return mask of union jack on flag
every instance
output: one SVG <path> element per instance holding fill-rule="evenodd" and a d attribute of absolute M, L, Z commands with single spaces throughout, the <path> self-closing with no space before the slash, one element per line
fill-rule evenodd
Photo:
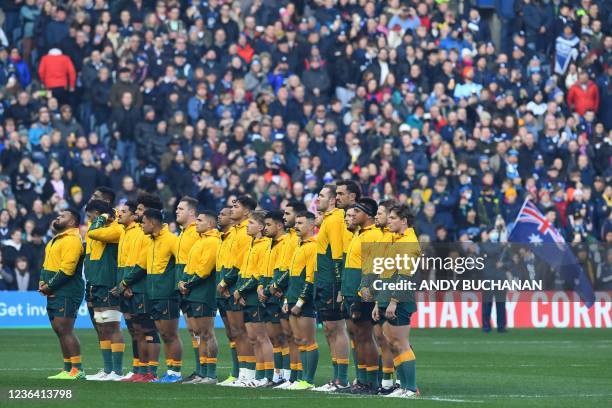
<path fill-rule="evenodd" d="M 522 208 L 517 219 L 517 226 L 521 223 L 529 223 L 536 224 L 539 235 L 530 234 L 529 238 L 529 242 L 535 244 L 545 242 L 552 242 L 560 244 L 564 244 L 566 242 L 564 238 L 550 222 L 545 218 L 537 207 L 531 201 L 527 201 Z"/>

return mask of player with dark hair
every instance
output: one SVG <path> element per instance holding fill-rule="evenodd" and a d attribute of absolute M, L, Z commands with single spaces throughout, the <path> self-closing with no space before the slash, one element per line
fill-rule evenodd
<path fill-rule="evenodd" d="M 62 371 L 56 375 L 47 378 L 52 379 L 76 380 L 85 378 L 81 362 L 80 343 L 73 330 L 79 307 L 83 299 L 84 283 L 80 271 L 83 259 L 83 246 L 79 231 L 80 217 L 78 211 L 71 209 L 61 211 L 51 225 L 55 235 L 53 239 L 48 242 L 45 248 L 45 257 L 39 283 L 39 292 L 47 298 L 47 312 L 51 325 L 59 340 L 64 360 L 64 366 Z"/>
<path fill-rule="evenodd" d="M 136 201 L 127 201 L 118 208 L 117 223 L 123 227 L 123 230 L 119 240 L 118 248 L 117 265 L 118 282 L 121 282 L 125 276 L 126 272 L 133 267 L 133 258 L 134 246 L 138 239 L 138 235 L 141 233 L 136 214 L 137 205 Z M 141 371 L 138 349 L 138 338 L 133 325 L 132 317 L 130 313 L 130 303 L 128 297 L 120 296 L 120 311 L 123 313 L 128 330 L 132 339 L 132 347 L 133 361 L 132 370 L 120 380 L 122 381 L 130 381 L 147 373 Z M 119 294 L 118 289 L 114 287 L 113 294 Z M 140 347 L 145 347 L 143 343 Z"/>
<path fill-rule="evenodd" d="M 284 221 L 283 219 L 284 215 L 282 211 L 270 211 L 266 213 L 265 222 L 264 235 L 271 239 L 270 248 L 266 256 L 266 264 L 257 289 L 259 299 L 265 306 L 265 311 L 266 331 L 272 343 L 274 356 L 274 374 L 272 380 L 275 385 L 279 385 L 284 382 L 289 380 L 290 367 L 289 362 L 289 347 L 284 334 L 280 323 L 281 319 L 281 306 L 279 298 L 270 294 L 270 288 L 274 278 L 281 273 L 283 260 L 282 255 L 285 244 L 289 241 L 289 237 L 285 232 Z"/>
<path fill-rule="evenodd" d="M 292 384 L 287 390 L 304 390 L 314 388 L 314 379 L 317 367 L 319 354 L 318 345 L 316 341 L 316 323 L 314 303 L 314 286 L 317 257 L 317 246 L 314 234 L 314 214 L 305 211 L 297 214 L 295 228 L 300 238 L 300 242 L 292 261 L 289 274 L 289 282 L 283 305 L 283 311 L 290 314 L 289 318 L 293 335 L 299 349 L 304 371 L 303 379 Z"/>
<path fill-rule="evenodd" d="M 315 305 L 319 318 L 323 325 L 331 356 L 333 368 L 333 377 L 330 382 L 315 389 L 315 391 L 332 391 L 348 387 L 348 360 L 349 346 L 346 325 L 340 303 L 338 301 L 342 272 L 342 261 L 345 236 L 344 211 L 336 207 L 336 185 L 328 184 L 321 189 L 318 199 L 318 210 L 323 213 L 323 219 L 316 237 L 317 247 L 317 278 L 315 282 Z"/>
<path fill-rule="evenodd" d="M 122 379 L 123 369 L 123 355 L 125 347 L 123 335 L 120 328 L 120 324 L 122 315 L 119 309 L 119 297 L 112 290 L 118 283 L 117 267 L 118 245 L 123 229 L 115 218 L 115 212 L 110 203 L 99 199 L 91 199 L 85 209 L 91 223 L 87 233 L 87 253 L 84 264 L 85 275 L 87 282 L 87 299 L 95 311 L 93 316 L 97 331 L 104 364 L 104 368 L 96 374 L 87 376 L 87 380 L 104 381 L 115 381 Z M 101 194 L 105 198 L 109 198 L 107 194 Z"/>
<path fill-rule="evenodd" d="M 142 225 L 144 212 L 149 209 L 156 209 L 160 211 L 164 208 L 158 196 L 148 193 L 142 193 L 137 198 L 136 217 L 140 227 L 137 231 L 134 241 L 131 257 L 128 261 L 131 267 L 127 269 L 119 286 L 119 290 L 128 301 L 131 319 L 138 343 L 138 349 L 140 364 L 140 373 L 143 375 L 130 381 L 135 382 L 150 382 L 157 379 L 157 371 L 159 363 L 160 345 L 159 335 L 150 314 L 151 310 L 150 303 L 146 293 L 146 281 L 147 273 L 145 261 L 151 240 L 142 230 Z"/>
<path fill-rule="evenodd" d="M 227 259 L 227 265 L 222 270 L 222 276 L 217 288 L 218 292 L 227 299 L 227 316 L 236 345 L 239 368 L 238 380 L 231 385 L 241 385 L 255 380 L 255 357 L 253 347 L 248 338 L 244 321 L 244 315 L 239 304 L 234 303 L 230 298 L 235 289 L 241 268 L 244 264 L 253 239 L 247 233 L 248 219 L 257 206 L 257 202 L 247 194 L 236 198 L 232 204 L 230 215 L 233 225 L 233 230 L 229 247 L 230 255 Z M 223 382 L 222 385 L 230 385 Z"/>
<path fill-rule="evenodd" d="M 244 263 L 240 269 L 239 276 L 233 296 L 234 303 L 241 306 L 248 338 L 254 350 L 256 359 L 256 373 L 254 381 L 250 378 L 243 382 L 243 386 L 256 387 L 268 387 L 273 385 L 274 364 L 273 347 L 266 330 L 266 324 L 265 305 L 261 303 L 258 297 L 257 289 L 260 283 L 260 278 L 267 266 L 267 259 L 271 243 L 271 239 L 263 235 L 266 213 L 262 211 L 254 211 L 249 217 L 247 227 L 247 234 L 253 239 Z"/>
<path fill-rule="evenodd" d="M 299 237 L 295 229 L 296 214 L 307 211 L 305 205 L 301 202 L 293 200 L 286 205 L 284 210 L 283 219 L 286 232 L 282 237 L 284 243 L 280 255 L 281 260 L 277 270 L 275 269 L 274 277 L 269 287 L 270 294 L 280 300 L 281 300 L 288 287 L 289 270 L 294 255 L 299 243 Z M 284 379 L 289 380 L 277 386 L 277 388 L 283 389 L 302 379 L 303 368 L 298 347 L 294 340 L 289 320 L 289 315 L 281 310 L 280 317 L 280 323 L 288 346 L 288 350 L 282 349 L 283 359 Z"/>
<path fill-rule="evenodd" d="M 400 382 L 400 387 L 386 396 L 392 397 L 413 398 L 420 394 L 416 385 L 416 363 L 415 356 L 409 341 L 410 327 L 410 317 L 416 310 L 416 304 L 413 294 L 402 291 L 395 291 L 383 290 L 376 293 L 376 305 L 372 312 L 372 318 L 382 326 L 384 335 L 393 352 L 395 369 Z M 420 247 L 412 225 L 413 217 L 412 213 L 407 205 L 397 205 L 390 208 L 387 222 L 390 232 L 394 234 L 391 247 L 390 256 L 394 256 L 395 253 L 406 254 L 412 257 L 418 257 L 421 253 Z M 379 276 L 382 281 L 388 283 L 399 283 L 404 280 L 408 280 L 417 271 L 403 270 L 398 271 L 385 271 Z"/>
<path fill-rule="evenodd" d="M 199 238 L 199 235 L 196 230 L 196 220 L 198 201 L 194 198 L 188 196 L 184 196 L 179 200 L 176 210 L 176 221 L 181 228 L 177 246 L 177 255 L 175 271 L 175 277 L 177 284 L 183 277 L 183 272 L 188 259 L 189 253 L 192 247 Z M 199 347 L 200 339 L 194 336 L 193 325 L 191 319 L 185 312 L 184 307 L 189 306 L 181 301 L 181 308 L 185 317 L 186 324 L 190 333 L 191 337 L 192 346 L 195 358 L 195 371 L 191 374 L 183 379 L 183 382 L 188 384 L 194 381 L 198 383 L 203 379 L 199 377 L 200 367 L 200 360 Z"/>
<path fill-rule="evenodd" d="M 362 262 L 367 256 L 364 252 L 363 244 L 379 242 L 382 237 L 382 231 L 376 227 L 374 221 L 378 208 L 374 200 L 366 197 L 358 200 L 354 207 L 354 224 L 359 227 L 359 231 L 354 235 L 348 249 L 342 277 L 341 293 L 344 312 L 349 317 L 348 326 L 354 340 L 358 367 L 358 382 L 351 387 L 351 393 L 362 394 L 369 394 L 376 393 L 378 389 L 379 356 L 373 336 L 372 313 L 374 303 L 361 298 L 360 293 L 362 278 Z"/>
<path fill-rule="evenodd" d="M 182 308 L 191 325 L 193 335 L 199 340 L 198 347 L 199 364 L 197 374 L 190 383 L 197 384 L 217 384 L 216 372 L 218 348 L 214 330 L 214 318 L 216 314 L 215 281 L 215 270 L 216 260 L 221 242 L 220 234 L 216 227 L 216 215 L 208 210 L 199 214 L 196 219 L 196 230 L 198 234 L 198 239 L 191 248 L 181 281 L 177 284 L 182 296 Z"/>
<path fill-rule="evenodd" d="M 94 191 L 91 196 L 90 200 L 100 200 L 104 201 L 108 203 L 112 206 L 115 203 L 116 195 L 113 189 L 109 187 L 105 186 L 98 186 Z"/>
<path fill-rule="evenodd" d="M 146 293 L 151 303 L 151 317 L 154 321 L 163 341 L 166 360 L 167 374 L 153 382 L 168 383 L 173 383 L 181 381 L 182 353 L 182 344 L 178 332 L 178 323 L 180 312 L 178 289 L 175 280 L 175 267 L 177 252 L 178 237 L 169 231 L 167 224 L 163 223 L 163 216 L 161 211 L 156 209 L 148 209 L 143 213 L 142 230 L 151 239 L 145 259 L 138 260 L 139 267 L 146 267 L 147 278 Z"/>

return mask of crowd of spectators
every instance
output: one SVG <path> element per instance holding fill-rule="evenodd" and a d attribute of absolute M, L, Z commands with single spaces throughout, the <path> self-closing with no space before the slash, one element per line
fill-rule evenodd
<path fill-rule="evenodd" d="M 25 288 L 28 284 L 18 270 L 37 271 L 53 214 L 68 206 L 82 208 L 97 185 L 111 185 L 120 200 L 134 198 L 140 189 L 159 193 L 170 216 L 178 196 L 195 196 L 204 209 L 219 210 L 229 198 L 244 192 L 253 194 L 264 209 L 279 209 L 287 199 L 304 200 L 309 207 L 321 184 L 342 178 L 356 179 L 365 194 L 379 200 L 395 197 L 415 209 L 417 232 L 435 242 L 489 237 L 500 241 L 513 221 L 526 197 L 534 201 L 570 242 L 612 242 L 612 34 L 612 3 L 604 0 L 496 0 L 494 10 L 480 9 L 468 1 L 428 0 L 243 0 L 157 0 L 0 0 L 0 236 L 2 254 L 0 287 Z"/>

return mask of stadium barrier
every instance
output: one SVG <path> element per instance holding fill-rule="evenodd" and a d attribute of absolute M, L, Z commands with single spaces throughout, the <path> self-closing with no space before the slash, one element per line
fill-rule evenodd
<path fill-rule="evenodd" d="M 576 293 L 559 291 L 546 291 L 542 292 L 508 292 L 506 298 L 507 328 L 612 328 L 612 292 L 596 292 L 596 302 L 590 309 L 586 308 Z M 481 305 L 478 294 L 473 292 L 449 292 L 432 295 L 417 293 L 418 311 L 411 319 L 412 328 L 481 328 Z M 0 328 L 37 328 L 50 327 L 46 310 L 46 299 L 37 292 L 0 292 Z M 85 302 L 80 307 L 76 324 L 76 328 L 92 328 Z M 215 327 L 223 327 L 222 319 L 218 315 L 215 320 Z M 495 326 L 496 318 L 494 308 L 491 323 Z M 184 319 L 180 319 L 180 327 L 185 327 Z"/>

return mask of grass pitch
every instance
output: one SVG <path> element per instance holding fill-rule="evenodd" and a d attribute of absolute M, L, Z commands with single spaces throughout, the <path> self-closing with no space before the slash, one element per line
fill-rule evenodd
<path fill-rule="evenodd" d="M 328 395 L 307 391 L 293 392 L 280 390 L 242 389 L 205 385 L 149 384 L 50 381 L 45 378 L 60 371 L 62 360 L 57 341 L 51 330 L 0 330 L 0 407 L 41 407 L 68 406 L 93 408 L 160 407 L 250 407 L 306 408 L 310 406 L 327 407 L 462 407 L 612 407 L 612 330 L 513 330 L 505 334 L 485 334 L 476 330 L 429 329 L 412 331 L 412 341 L 417 359 L 417 380 L 422 396 L 417 400 L 410 400 L 362 396 Z M 8 389 L 72 389 L 73 400 L 8 400 Z M 94 330 L 79 330 L 85 371 L 93 375 L 102 366 L 101 358 Z M 320 358 L 316 381 L 317 385 L 325 383 L 332 373 L 328 350 L 324 339 L 319 332 Z M 217 331 L 220 348 L 218 375 L 223 380 L 229 371 L 230 359 L 226 340 L 222 331 Z M 193 371 L 193 354 L 187 332 L 182 331 L 185 349 L 183 373 L 187 375 Z M 129 346 L 124 360 L 127 368 L 131 363 L 131 351 Z M 162 353 L 160 372 L 165 370 Z M 353 378 L 354 371 L 351 365 L 349 372 Z"/>

